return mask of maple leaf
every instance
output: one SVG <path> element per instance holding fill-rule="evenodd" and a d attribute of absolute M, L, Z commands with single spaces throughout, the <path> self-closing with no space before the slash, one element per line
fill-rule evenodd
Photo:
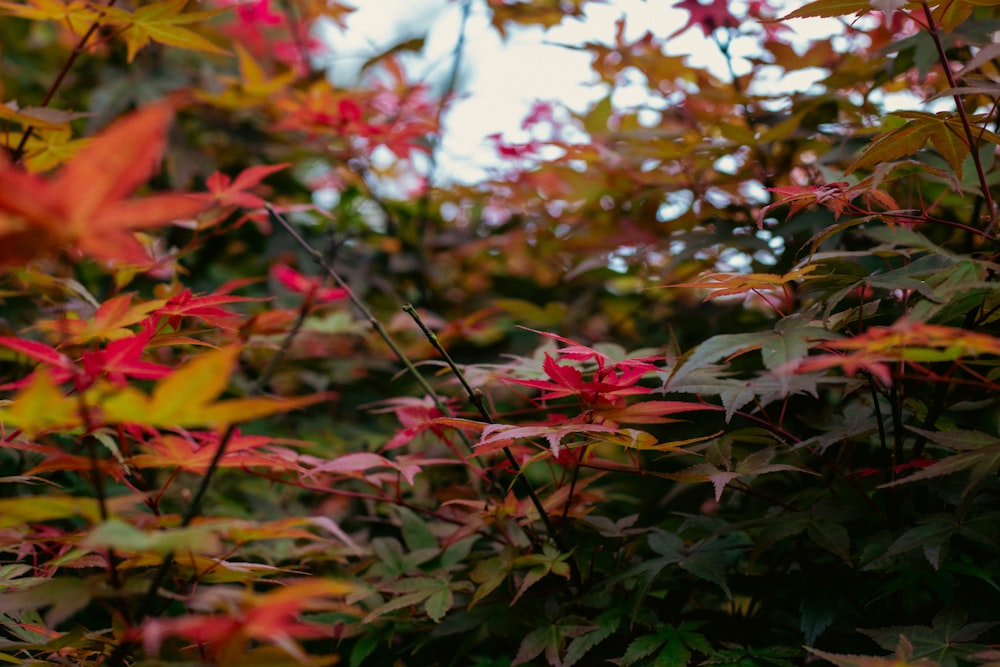
<path fill-rule="evenodd" d="M 200 35 L 182 26 L 203 21 L 228 10 L 224 8 L 208 11 L 181 13 L 188 0 L 165 0 L 137 8 L 133 13 L 117 7 L 105 6 L 101 8 L 103 13 L 102 22 L 125 27 L 124 37 L 127 47 L 127 61 L 131 63 L 136 53 L 152 41 L 181 48 L 213 53 L 225 53 L 227 52 Z"/>
<path fill-rule="evenodd" d="M 153 331 L 147 327 L 135 335 L 112 340 L 103 350 L 84 351 L 78 365 L 71 358 L 55 349 L 38 342 L 8 337 L 0 337 L 0 345 L 12 349 L 47 365 L 46 371 L 53 383 L 58 384 L 75 379 L 78 389 L 89 387 L 100 377 L 106 377 L 113 385 L 123 386 L 128 377 L 144 379 L 158 379 L 170 373 L 172 369 L 163 365 L 142 361 L 141 357 L 153 335 Z M 0 389 L 20 389 L 34 382 L 35 372 L 22 379 L 2 385 Z"/>
<path fill-rule="evenodd" d="M 954 327 L 916 322 L 904 319 L 889 327 L 871 327 L 863 334 L 849 338 L 825 343 L 824 347 L 839 352 L 835 354 L 819 355 L 800 360 L 791 360 L 787 366 L 777 369 L 778 373 L 790 371 L 801 373 L 835 367 L 839 367 L 849 375 L 861 370 L 869 372 L 887 386 L 892 385 L 892 374 L 890 368 L 892 362 L 920 362 L 953 361 L 981 355 L 1000 356 L 1000 340 L 992 336 Z"/>
<path fill-rule="evenodd" d="M 207 426 L 219 427 L 305 407 L 330 398 L 330 393 L 293 398 L 256 397 L 216 400 L 226 388 L 230 375 L 236 364 L 239 349 L 231 346 L 199 355 L 159 381 L 148 395 L 134 387 L 117 388 L 110 392 L 108 387 L 96 386 L 85 395 L 86 404 L 99 406 L 104 423 L 124 423 L 169 428 Z"/>
<path fill-rule="evenodd" d="M 236 43 L 235 48 L 238 60 L 239 72 L 239 79 L 219 76 L 229 87 L 221 93 L 211 94 L 204 91 L 196 91 L 196 97 L 219 107 L 237 109 L 268 102 L 271 97 L 284 90 L 296 79 L 296 74 L 292 70 L 269 78 L 261 66 L 241 44 Z"/>
<path fill-rule="evenodd" d="M 688 23 L 667 38 L 671 39 L 696 26 L 700 27 L 706 37 L 710 36 L 719 27 L 734 28 L 739 27 L 739 20 L 730 13 L 728 0 L 712 0 L 707 5 L 695 0 L 682 0 L 672 6 L 687 11 L 691 14 Z"/>
<path fill-rule="evenodd" d="M 802 472 L 815 475 L 809 470 L 786 464 L 774 464 L 770 463 L 776 453 L 775 449 L 770 447 L 755 451 L 739 461 L 733 462 L 731 449 L 721 446 L 723 453 L 720 460 L 694 465 L 675 474 L 674 478 L 682 482 L 709 481 L 713 484 L 716 502 L 720 501 L 725 487 L 735 480 L 742 478 L 750 478 L 765 474 L 784 471 Z"/>
<path fill-rule="evenodd" d="M 45 473 L 66 471 L 87 472 L 93 471 L 96 466 L 102 474 L 118 481 L 124 481 L 127 469 L 116 461 L 104 459 L 95 461 L 88 456 L 70 454 L 59 447 L 20 442 L 5 442 L 3 447 L 15 450 L 30 452 L 43 455 L 45 459 L 24 472 L 26 476 L 33 476 Z"/>
<path fill-rule="evenodd" d="M 316 464 L 306 473 L 310 476 L 320 473 L 328 473 L 361 478 L 371 481 L 372 477 L 367 471 L 374 468 L 389 468 L 394 470 L 411 484 L 421 469 L 420 465 L 405 462 L 395 462 L 377 454 L 366 452 L 356 452 L 339 456 L 331 460 L 323 460 L 312 457 L 302 457 L 303 462 Z"/>
<path fill-rule="evenodd" d="M 29 0 L 23 3 L 1 0 L 0 5 L 0 10 L 12 15 L 31 20 L 40 21 L 48 20 L 61 22 L 65 25 L 74 33 L 82 33 L 95 21 L 99 14 L 90 3 L 83 0 L 71 0 L 67 2 L 60 0 Z"/>
<path fill-rule="evenodd" d="M 0 408 L 0 425 L 20 429 L 30 440 L 43 431 L 75 428 L 83 423 L 80 412 L 80 402 L 75 396 L 67 399 L 47 368 L 43 368 L 33 375 L 31 383 L 19 390 L 10 403 Z"/>
<path fill-rule="evenodd" d="M 87 319 L 62 318 L 38 323 L 40 329 L 54 332 L 66 337 L 66 342 L 70 344 L 85 343 L 95 339 L 113 339 L 127 337 L 133 335 L 133 331 L 129 328 L 144 321 L 153 313 L 167 304 L 166 300 L 150 300 L 132 304 L 133 294 L 124 294 L 112 298 L 100 305 L 91 318 Z"/>
<path fill-rule="evenodd" d="M 201 296 L 194 296 L 188 288 L 172 297 L 161 306 L 152 311 L 152 316 L 166 317 L 169 327 L 178 328 L 182 317 L 194 317 L 220 329 L 231 329 L 236 321 L 243 317 L 238 313 L 221 308 L 220 304 L 265 301 L 265 298 L 233 296 L 227 293 L 236 287 L 224 287 L 218 289 L 215 293 Z"/>
<path fill-rule="evenodd" d="M 737 295 L 760 289 L 766 290 L 779 288 L 789 282 L 802 279 L 805 275 L 816 269 L 817 265 L 808 265 L 802 268 L 791 271 L 783 275 L 754 273 L 750 274 L 730 273 L 712 273 L 704 275 L 697 282 L 679 283 L 671 287 L 695 287 L 713 290 L 712 294 L 706 297 L 706 301 L 723 296 Z"/>
<path fill-rule="evenodd" d="M 204 474 L 209 468 L 217 452 L 220 442 L 219 433 L 189 433 L 185 435 L 164 434 L 143 444 L 147 452 L 138 454 L 127 459 L 128 464 L 137 468 L 171 468 Z M 262 449 L 278 443 L 276 439 L 266 436 L 242 435 L 237 429 L 227 442 L 225 453 L 217 463 L 219 467 L 241 468 L 262 467 L 277 471 L 303 470 L 297 463 L 295 454 L 289 450 Z"/>
<path fill-rule="evenodd" d="M 508 446 L 515 440 L 522 439 L 543 438 L 548 442 L 553 456 L 559 456 L 563 438 L 569 435 L 583 433 L 613 433 L 619 430 L 609 425 L 586 423 L 579 420 L 561 420 L 557 423 L 537 425 L 519 425 L 489 424 L 484 429 L 480 440 L 476 445 L 477 453 L 482 454 L 493 452 Z"/>
<path fill-rule="evenodd" d="M 64 382 L 74 375 L 76 368 L 71 358 L 55 349 L 39 342 L 18 338 L 3 336 L 0 340 L 0 345 L 46 365 L 52 381 L 57 384 Z M 0 386 L 0 390 L 7 390 L 20 388 L 29 383 L 28 377 L 18 381 L 4 384 Z"/>
<path fill-rule="evenodd" d="M 84 352 L 80 363 L 88 378 L 106 377 L 115 386 L 125 386 L 128 378 L 149 379 L 160 379 L 170 374 L 174 369 L 164 365 L 142 361 L 141 356 L 148 346 L 154 334 L 153 329 L 147 325 L 136 335 L 110 341 L 103 350 Z"/>
<path fill-rule="evenodd" d="M 166 131 L 173 112 L 169 104 L 161 103 L 146 107 L 123 118 L 102 132 L 80 151 L 53 177 L 48 180 L 23 172 L 0 155 L 0 181 L 5 185 L 0 191 L 0 264 L 22 263 L 62 247 L 72 246 L 80 253 L 104 260 L 143 265 L 149 263 L 147 252 L 133 235 L 134 231 L 161 227 L 177 219 L 195 215 L 208 207 L 210 201 L 203 196 L 179 193 L 155 194 L 137 200 L 126 198 L 151 176 L 165 148 Z"/>
<path fill-rule="evenodd" d="M 344 602 L 344 597 L 356 591 L 357 586 L 343 581 L 313 577 L 297 580 L 265 593 L 230 588 L 220 589 L 203 588 L 199 599 L 194 603 L 196 607 L 219 607 L 222 613 L 192 614 L 175 618 L 154 619 L 144 624 L 142 631 L 144 647 L 150 655 L 155 655 L 165 638 L 180 637 L 206 646 L 206 650 L 216 664 L 240 664 L 246 655 L 248 645 L 252 640 L 272 644 L 305 664 L 312 664 L 296 639 L 332 638 L 333 630 L 330 624 L 313 623 L 300 620 L 300 615 L 307 611 L 350 611 L 354 609 Z"/>
<path fill-rule="evenodd" d="M 219 172 L 213 173 L 206 181 L 207 188 L 218 206 L 233 206 L 247 208 L 255 208 L 264 206 L 267 202 L 259 197 L 247 191 L 260 183 L 266 176 L 289 167 L 291 163 L 284 163 L 275 165 L 263 165 L 248 168 L 233 178 Z"/>
<path fill-rule="evenodd" d="M 370 410 L 374 413 L 380 413 L 393 412 L 404 428 L 397 431 L 395 435 L 381 448 L 385 450 L 395 449 L 406 445 L 424 431 L 430 431 L 437 437 L 443 440 L 447 439 L 445 431 L 435 420 L 444 416 L 438 408 L 433 398 L 427 397 L 420 399 L 413 397 L 398 397 L 378 402 L 386 407 Z"/>
<path fill-rule="evenodd" d="M 609 425 L 619 423 L 639 424 L 666 423 L 680 421 L 664 415 L 675 414 L 701 410 L 722 410 L 719 406 L 707 404 L 678 401 L 661 401 L 655 400 L 638 402 L 622 407 L 598 408 L 594 413 L 602 422 Z"/>
<path fill-rule="evenodd" d="M 504 382 L 542 389 L 541 399 L 552 399 L 577 395 L 583 404 L 592 406 L 621 405 L 623 396 L 649 393 L 652 389 L 634 385 L 645 375 L 657 368 L 649 364 L 647 368 L 640 366 L 605 368 L 595 372 L 594 380 L 585 380 L 582 372 L 573 366 L 561 365 L 547 353 L 541 367 L 550 380 L 533 380 L 514 378 L 504 378 Z"/>
<path fill-rule="evenodd" d="M 161 428 L 222 427 L 308 406 L 331 398 L 333 394 L 320 394 L 294 398 L 256 397 L 216 400 L 225 389 L 236 363 L 239 350 L 235 347 L 227 347 L 202 354 L 160 379 L 149 395 L 131 385 L 120 386 L 106 381 L 96 382 L 79 395 L 65 395 L 47 368 L 40 369 L 14 397 L 10 405 L 0 407 L 0 423 L 21 429 L 29 438 L 45 431 L 65 430 L 92 424 L 99 418 L 103 424 L 126 424 Z M 152 366 L 137 369 L 148 375 L 161 373 L 157 367 Z M 93 415 L 84 414 L 83 407 L 92 408 Z"/>
<path fill-rule="evenodd" d="M 306 276 L 283 264 L 275 264 L 271 269 L 271 275 L 285 287 L 295 292 L 307 295 L 309 299 L 321 301 L 331 301 L 343 299 L 348 297 L 348 290 L 337 287 L 324 287 L 320 278 Z"/>

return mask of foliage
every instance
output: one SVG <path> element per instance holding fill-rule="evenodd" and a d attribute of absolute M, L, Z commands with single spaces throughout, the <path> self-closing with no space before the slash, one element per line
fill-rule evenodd
<path fill-rule="evenodd" d="M 772 3 L 680 2 L 691 30 L 725 58 L 728 77 L 665 54 L 666 37 L 618 21 L 613 42 L 583 44 L 606 96 L 583 112 L 540 100 L 518 138 L 492 137 L 504 168 L 472 186 L 443 182 L 436 170 L 442 116 L 456 91 L 463 39 L 457 40 L 455 74 L 442 84 L 414 80 L 409 57 L 424 40 L 405 40 L 366 62 L 354 86 L 335 86 L 324 76 L 325 30 L 343 29 L 352 7 L 339 1 L 212 0 L 197 8 L 181 0 L 0 0 L 3 149 L 0 153 L 0 426 L 0 660 L 9 664 L 154 665 L 709 665 L 780 667 L 817 659 L 838 665 L 996 665 L 1000 640 L 1000 424 L 1000 293 L 997 280 L 998 8 L 994 0 L 816 0 L 780 14 Z M 501 36 L 549 28 L 588 12 L 588 1 L 466 2 L 462 12 L 485 11 Z M 839 38 L 808 41 L 793 32 L 805 17 L 836 17 Z M 812 72 L 818 80 L 803 91 L 776 91 L 773 80 Z M 617 105 L 615 91 L 639 85 L 647 95 L 640 107 Z M 754 41 L 754 56 L 739 58 L 734 44 Z"/>

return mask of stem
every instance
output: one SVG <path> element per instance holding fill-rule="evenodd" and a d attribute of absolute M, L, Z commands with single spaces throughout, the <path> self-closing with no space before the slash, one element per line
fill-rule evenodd
<path fill-rule="evenodd" d="M 100 21 L 95 21 L 81 38 L 72 51 L 38 105 L 43 108 L 48 106 L 78 57 L 82 54 L 87 43 L 101 25 Z M 35 130 L 35 126 L 28 126 L 23 131 L 20 142 L 11 154 L 12 162 L 17 163 L 22 159 L 27 143 Z M 109 0 L 105 6 L 110 7 L 114 5 L 117 0 Z"/>
<path fill-rule="evenodd" d="M 309 72 L 312 68 L 308 47 L 304 40 L 295 5 L 291 0 L 279 0 L 282 8 L 286 15 L 289 26 L 289 33 L 294 44 L 302 61 L 305 72 Z"/>
<path fill-rule="evenodd" d="M 956 110 L 964 130 L 989 216 L 990 226 L 997 226 L 997 211 L 986 179 L 986 175 L 979 156 L 978 143 L 975 137 L 960 94 L 956 93 L 952 96 L 956 105 Z M 934 43 L 950 89 L 956 89 L 957 87 L 940 35 L 931 10 L 927 2 L 921 2 L 923 10 L 927 22 L 926 29 Z"/>
<path fill-rule="evenodd" d="M 445 87 L 441 94 L 441 101 L 437 108 L 435 121 L 437 128 L 437 136 L 432 140 L 428 156 L 429 162 L 426 185 L 418 204 L 417 223 L 418 239 L 426 239 L 430 220 L 429 214 L 431 190 L 436 179 L 438 166 L 438 153 L 441 143 L 441 121 L 445 112 L 445 105 L 456 90 L 465 46 L 468 20 L 471 12 L 472 0 L 465 0 L 461 10 L 461 15 L 458 36 L 454 47 L 451 67 Z M 423 248 L 421 243 L 421 253 Z"/>
<path fill-rule="evenodd" d="M 883 454 L 888 454 L 887 439 L 884 422 L 878 398 L 878 393 L 875 384 L 873 376 L 869 373 L 868 382 L 875 413 L 881 447 Z M 888 477 L 891 466 L 891 460 L 887 461 L 884 482 L 890 481 Z"/>
<path fill-rule="evenodd" d="M 297 232 L 285 218 L 276 212 L 269 204 L 265 206 L 271 221 L 281 226 L 318 264 L 330 278 L 334 280 L 335 284 L 346 292 L 350 301 L 363 316 L 415 380 L 421 388 L 434 402 L 436 408 L 444 415 L 451 416 L 451 411 L 374 315 L 325 258 L 323 254 L 317 250 Z M 489 480 L 491 478 L 480 468 L 470 463 L 469 467 L 474 469 L 481 478 Z M 473 447 L 464 432 L 458 431 L 459 436 L 471 452 Z"/>

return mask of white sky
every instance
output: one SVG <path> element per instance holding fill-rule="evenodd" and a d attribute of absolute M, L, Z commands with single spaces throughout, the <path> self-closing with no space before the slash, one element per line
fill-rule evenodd
<path fill-rule="evenodd" d="M 635 40 L 648 30 L 660 38 L 672 34 L 688 21 L 688 12 L 672 8 L 675 0 L 608 0 L 605 4 L 589 3 L 584 21 L 569 18 L 548 31 L 532 28 L 510 30 L 504 42 L 490 24 L 484 0 L 474 1 L 466 31 L 466 43 L 458 89 L 461 96 L 449 109 L 444 120 L 443 144 L 438 155 L 440 176 L 469 182 L 482 177 L 486 168 L 499 165 L 487 136 L 500 131 L 509 142 L 526 139 L 519 126 L 535 100 L 552 100 L 579 112 L 608 93 L 604 85 L 595 85 L 588 52 L 558 46 L 589 41 L 613 43 L 616 20 L 626 16 L 626 39 Z M 448 77 L 459 32 L 462 3 L 455 0 L 354 0 L 358 10 L 349 17 L 346 32 L 333 28 L 324 36 L 332 46 L 331 75 L 335 82 L 353 82 L 362 63 L 405 39 L 427 36 L 421 58 L 406 61 L 413 76 L 440 84 Z M 697 54 L 692 61 L 724 77 L 727 69 L 718 49 L 696 27 L 670 41 L 666 50 L 671 54 Z M 835 20 L 795 20 L 791 25 L 802 38 L 825 38 L 837 33 L 839 25 Z M 784 91 L 802 90 L 814 82 L 807 76 L 796 80 L 783 79 L 781 85 Z M 734 43 L 730 49 L 735 56 L 752 53 L 756 41 L 749 38 Z M 639 104 L 644 96 L 636 89 L 637 98 L 625 92 L 614 99 L 617 104 Z M 744 14 L 745 0 L 735 0 L 731 3 L 735 16 Z M 797 0 L 787 0 L 788 8 L 805 4 Z"/>

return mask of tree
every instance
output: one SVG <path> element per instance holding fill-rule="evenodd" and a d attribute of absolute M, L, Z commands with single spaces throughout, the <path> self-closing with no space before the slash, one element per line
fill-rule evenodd
<path fill-rule="evenodd" d="M 473 186 L 432 180 L 441 119 L 458 79 L 439 90 L 410 78 L 403 43 L 369 62 L 354 87 L 333 86 L 322 74 L 318 21 L 342 22 L 352 8 L 340 2 L 218 3 L 2 0 L 4 150 L 0 165 L 0 261 L 2 268 L 0 511 L 0 658 L 13 664 L 426 665 L 794 665 L 813 657 L 839 665 L 996 664 L 998 518 L 996 185 L 997 4 L 989 0 L 917 3 L 816 0 L 782 15 L 769 3 L 678 3 L 730 67 L 726 78 L 664 54 L 665 35 L 633 35 L 623 18 L 613 44 L 585 44 L 608 95 L 581 114 L 543 101 L 524 122 L 531 141 L 494 140 L 509 169 Z M 583 14 L 588 3 L 490 2 L 474 4 L 502 35 Z M 800 18 L 839 18 L 842 38 L 799 44 L 788 30 Z M 773 93 L 766 78 L 808 69 L 822 73 L 817 84 L 800 93 Z M 613 92 L 641 74 L 650 96 L 641 109 L 615 106 Z M 733 53 L 734 40 L 753 37 L 760 47 L 745 67 Z M 909 93 L 910 107 L 886 108 L 897 93 Z M 320 189 L 337 193 L 327 208 L 312 195 Z"/>

